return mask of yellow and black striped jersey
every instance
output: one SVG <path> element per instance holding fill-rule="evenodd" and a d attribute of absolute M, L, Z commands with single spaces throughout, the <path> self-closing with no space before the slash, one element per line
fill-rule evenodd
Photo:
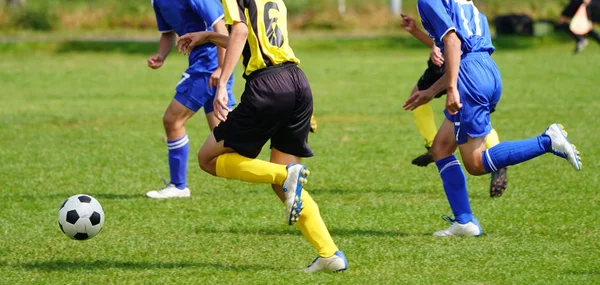
<path fill-rule="evenodd" d="M 245 23 L 248 27 L 248 38 L 242 54 L 242 60 L 245 71 L 244 73 L 245 77 L 257 70 L 287 62 L 291 62 L 299 64 L 299 59 L 295 57 L 294 53 L 289 45 L 289 41 L 287 27 L 287 10 L 283 0 L 223 0 L 224 13 L 226 25 L 232 26 L 235 23 Z"/>

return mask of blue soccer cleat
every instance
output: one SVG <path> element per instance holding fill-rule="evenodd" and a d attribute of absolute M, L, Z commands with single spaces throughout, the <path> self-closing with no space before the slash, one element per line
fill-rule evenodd
<path fill-rule="evenodd" d="M 457 221 L 445 215 L 444 214 L 443 219 L 452 223 L 447 229 L 435 232 L 433 235 L 436 236 L 474 236 L 476 237 L 482 235 L 482 229 L 477 219 L 475 217 L 469 222 L 465 224 L 461 224 Z"/>
<path fill-rule="evenodd" d="M 581 159 L 579 153 L 576 149 L 575 145 L 570 143 L 567 137 L 567 133 L 563 126 L 555 123 L 548 127 L 544 134 L 550 138 L 551 142 L 552 149 L 552 153 L 560 157 L 567 159 L 572 166 L 577 170 L 581 170 Z"/>
<path fill-rule="evenodd" d="M 283 187 L 283 191 L 285 195 L 286 213 L 286 217 L 288 225 L 292 225 L 296 223 L 301 212 L 303 208 L 301 196 L 303 186 L 307 181 L 307 177 L 310 173 L 306 167 L 300 164 L 291 164 L 287 166 L 288 174 L 284 182 Z"/>
<path fill-rule="evenodd" d="M 320 271 L 334 273 L 343 271 L 347 270 L 348 266 L 348 262 L 343 252 L 338 250 L 334 254 L 333 256 L 325 258 L 323 257 L 316 257 L 313 261 L 308 267 L 303 270 L 303 272 L 307 273 L 322 272 Z"/>

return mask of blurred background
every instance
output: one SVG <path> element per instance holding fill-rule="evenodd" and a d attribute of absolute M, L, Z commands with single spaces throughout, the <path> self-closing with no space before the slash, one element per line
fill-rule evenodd
<path fill-rule="evenodd" d="M 95 34 L 114 35 L 147 35 L 156 29 L 153 11 L 149 0 L 137 1 L 107 0 L 1 0 L 0 5 L 0 34 L 6 36 L 15 36 L 37 32 L 51 32 L 70 36 Z M 290 19 L 290 30 L 297 32 L 329 32 L 334 31 L 338 33 L 393 33 L 400 32 L 398 14 L 402 12 L 417 17 L 415 0 L 294 0 L 286 2 Z M 493 21 L 496 17 L 510 14 L 525 15 L 533 21 L 555 21 L 559 16 L 563 8 L 569 1 L 565 0 L 477 0 L 476 3 L 480 10 L 488 15 L 489 20 Z M 545 28 L 539 26 L 538 33 L 546 33 Z"/>

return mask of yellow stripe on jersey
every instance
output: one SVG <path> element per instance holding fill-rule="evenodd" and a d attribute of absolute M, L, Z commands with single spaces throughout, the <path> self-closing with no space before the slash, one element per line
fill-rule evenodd
<path fill-rule="evenodd" d="M 299 59 L 295 57 L 294 53 L 289 45 L 289 41 L 287 27 L 287 8 L 282 0 L 223 0 L 225 19 L 226 25 L 231 25 L 242 22 L 248 26 L 248 37 L 246 46 L 242 54 L 242 59 L 246 76 L 257 70 L 287 62 L 291 62 L 299 64 Z"/>
<path fill-rule="evenodd" d="M 245 22 L 246 19 L 242 9 L 238 6 L 238 1 L 234 0 L 223 0 L 222 3 L 223 3 L 224 11 L 225 24 L 228 25 L 232 25 L 236 22 Z M 239 2 L 243 2 L 243 0 L 242 1 Z"/>

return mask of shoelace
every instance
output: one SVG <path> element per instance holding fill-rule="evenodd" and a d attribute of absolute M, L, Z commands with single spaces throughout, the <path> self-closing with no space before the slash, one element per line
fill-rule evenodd
<path fill-rule="evenodd" d="M 441 216 L 443 220 L 448 222 L 452 223 L 456 222 L 456 219 L 453 219 L 449 216 L 445 214 L 444 214 Z"/>

